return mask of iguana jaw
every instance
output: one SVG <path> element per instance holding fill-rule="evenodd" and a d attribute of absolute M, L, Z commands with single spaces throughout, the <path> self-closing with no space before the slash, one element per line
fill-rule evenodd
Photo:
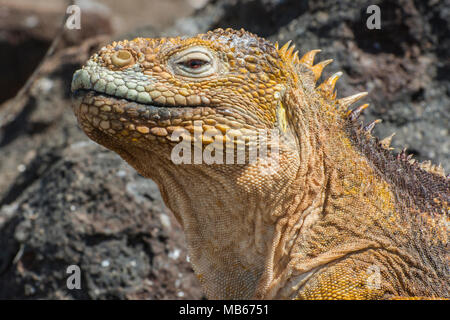
<path fill-rule="evenodd" d="M 120 143 L 133 145 L 151 149 L 155 143 L 161 144 L 169 144 L 173 146 L 179 139 L 172 138 L 172 134 L 178 130 L 183 129 L 192 131 L 193 121 L 193 116 L 200 116 L 205 117 L 214 115 L 215 113 L 212 108 L 203 106 L 187 107 L 166 106 L 154 104 L 145 104 L 132 101 L 122 98 L 112 96 L 92 90 L 78 89 L 73 92 L 72 97 L 72 106 L 75 114 L 81 127 L 89 137 L 96 140 L 96 136 L 106 136 Z"/>

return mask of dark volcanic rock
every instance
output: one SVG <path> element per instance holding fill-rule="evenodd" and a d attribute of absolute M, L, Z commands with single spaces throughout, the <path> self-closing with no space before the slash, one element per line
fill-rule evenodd
<path fill-rule="evenodd" d="M 50 2 L 40 1 L 16 2 L 12 0 L 4 0 L 0 6 L 0 69 L 2 70 L 0 78 L 0 103 L 15 95 L 42 59 L 53 41 L 57 36 L 63 24 L 67 5 L 67 1 L 54 1 Z M 64 33 L 59 46 L 79 44 L 83 40 L 99 34 L 110 34 L 112 30 L 111 17 L 107 8 L 98 4 L 83 2 L 79 4 L 82 14 L 82 19 L 80 19 L 80 29 L 68 30 Z"/>
<path fill-rule="evenodd" d="M 0 212 L 0 238 L 2 250 L 0 254 L 0 299 L 10 298 L 107 299 L 141 298 L 146 299 L 159 299 L 171 297 L 196 299 L 202 297 L 191 268 L 187 261 L 182 231 L 162 202 L 156 185 L 150 180 L 142 178 L 116 155 L 88 141 L 80 141 L 69 146 L 54 159 L 48 159 L 50 169 L 36 181 L 12 204 L 3 206 Z M 81 268 L 81 290 L 69 290 L 66 285 L 68 275 L 66 271 L 71 264 Z"/>

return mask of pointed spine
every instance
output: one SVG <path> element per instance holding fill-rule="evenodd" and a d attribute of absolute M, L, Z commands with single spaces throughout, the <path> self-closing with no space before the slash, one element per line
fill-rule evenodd
<path fill-rule="evenodd" d="M 403 148 L 401 152 L 397 155 L 397 159 L 400 160 L 404 160 L 402 161 L 406 160 L 407 154 L 406 152 L 407 148 L 405 148 L 407 147 Z"/>
<path fill-rule="evenodd" d="M 290 40 L 284 44 L 279 50 L 280 57 L 281 56 L 286 56 L 286 53 L 292 41 Z"/>
<path fill-rule="evenodd" d="M 294 64 L 298 64 L 299 63 L 298 52 L 297 50 L 296 52 L 294 52 L 292 60 Z"/>
<path fill-rule="evenodd" d="M 333 62 L 333 59 L 329 59 L 320 62 L 312 67 L 312 70 L 314 74 L 314 80 L 317 81 L 320 77 L 322 73 L 324 68 L 328 65 Z"/>
<path fill-rule="evenodd" d="M 321 83 L 317 89 L 321 91 L 322 91 L 323 94 L 328 97 L 332 97 L 333 96 L 336 83 L 338 80 L 343 74 L 341 71 L 337 72 L 331 76 L 322 83 Z"/>
<path fill-rule="evenodd" d="M 315 57 L 317 53 L 321 52 L 321 50 L 319 49 L 314 49 L 316 50 L 312 50 L 304 54 L 300 60 L 300 63 L 304 64 L 310 67 L 312 67 L 314 60 Z"/>
<path fill-rule="evenodd" d="M 373 121 L 372 122 L 365 126 L 363 130 L 367 133 L 370 134 L 375 126 L 377 124 L 382 122 L 382 119 L 377 119 Z"/>
<path fill-rule="evenodd" d="M 356 121 L 360 116 L 363 110 L 364 110 L 370 105 L 368 104 L 364 104 L 358 107 L 353 110 L 349 110 L 347 113 L 348 118 L 352 121 Z"/>
<path fill-rule="evenodd" d="M 381 146 L 383 148 L 387 150 L 392 150 L 395 148 L 390 147 L 392 140 L 395 134 L 395 132 L 388 136 L 386 137 L 379 142 L 379 143 Z"/>
<path fill-rule="evenodd" d="M 292 59 L 293 52 L 295 48 L 295 45 L 292 45 L 286 52 L 286 56 L 288 59 Z"/>
<path fill-rule="evenodd" d="M 357 101 L 368 95 L 368 92 L 362 92 L 351 96 L 345 97 L 338 100 L 337 99 L 337 103 L 342 110 L 347 110 L 349 106 L 356 102 Z"/>

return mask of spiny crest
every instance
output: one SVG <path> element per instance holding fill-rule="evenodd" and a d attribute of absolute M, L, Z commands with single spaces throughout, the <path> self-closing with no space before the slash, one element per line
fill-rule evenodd
<path fill-rule="evenodd" d="M 335 88 L 337 81 L 343 74 L 342 72 L 336 72 L 316 87 L 317 92 L 326 98 L 334 100 L 338 111 L 347 119 L 352 122 L 356 122 L 363 110 L 367 108 L 370 104 L 364 104 L 352 109 L 348 108 L 356 102 L 367 96 L 369 92 L 361 92 L 344 98 L 336 99 L 336 92 Z M 289 40 L 283 47 L 279 48 L 278 43 L 274 44 L 280 56 L 284 61 L 291 62 L 295 65 L 302 64 L 311 70 L 314 78 L 314 83 L 319 80 L 324 69 L 328 65 L 333 61 L 332 59 L 324 60 L 314 65 L 314 59 L 317 53 L 321 52 L 320 48 L 305 53 L 299 60 L 297 51 L 293 53 L 294 47 Z M 430 173 L 445 177 L 445 172 L 441 165 L 437 166 L 428 161 L 420 163 L 413 159 L 411 155 L 406 155 L 405 149 L 396 157 L 400 160 L 406 161 L 410 164 Z M 370 137 L 375 125 L 383 120 L 377 119 L 362 127 L 362 132 Z M 382 148 L 389 151 L 394 150 L 390 146 L 394 133 L 389 136 L 381 140 L 379 144 Z"/>
<path fill-rule="evenodd" d="M 353 122 L 357 120 L 355 119 L 358 119 L 364 109 L 365 109 L 370 105 L 368 104 L 364 104 L 360 106 L 352 110 L 353 109 L 348 110 L 346 116 L 348 118 Z"/>
<path fill-rule="evenodd" d="M 441 176 L 445 178 L 446 176 L 444 169 L 441 165 L 442 164 L 436 165 L 432 164 L 430 160 L 426 160 L 418 164 L 418 165 L 422 170 Z M 412 161 L 415 161 L 413 158 Z"/>
<path fill-rule="evenodd" d="M 368 92 L 361 92 L 354 95 L 338 99 L 336 102 L 340 111 L 348 112 L 348 108 L 353 104 L 368 95 Z M 350 119 L 354 121 L 358 118 L 362 110 L 364 110 L 368 105 L 366 106 L 360 110 L 361 107 L 358 107 L 350 112 L 349 115 Z"/>
<path fill-rule="evenodd" d="M 359 118 L 363 110 L 367 108 L 370 104 L 364 104 L 352 109 L 348 108 L 356 102 L 367 96 L 369 92 L 361 92 L 347 97 L 341 98 L 336 100 L 336 94 L 335 87 L 338 79 L 342 76 L 342 72 L 336 72 L 320 84 L 316 89 L 323 96 L 329 99 L 334 100 L 338 110 L 340 112 L 353 123 Z M 334 60 L 331 59 L 322 61 L 314 65 L 314 57 L 322 50 L 316 49 L 305 53 L 302 58 L 299 59 L 299 63 L 301 63 L 310 69 L 313 74 L 315 82 L 319 80 L 324 69 L 328 65 Z M 414 159 L 412 159 L 412 155 L 406 156 L 405 150 L 399 154 L 399 159 L 403 159 L 412 165 L 416 165 L 421 169 L 425 171 L 445 177 L 445 174 L 442 166 L 432 165 L 430 161 L 419 163 Z M 370 135 L 375 126 L 383 120 L 377 119 L 361 128 L 364 134 Z M 378 142 L 382 148 L 386 150 L 394 150 L 389 146 L 395 133 Z M 282 49 L 286 50 L 289 44 L 288 42 Z"/>
<path fill-rule="evenodd" d="M 427 161 L 420 162 L 413 158 L 413 154 L 407 154 L 407 148 L 403 148 L 401 152 L 396 155 L 397 161 L 401 161 L 406 162 L 413 167 L 419 168 L 423 171 L 443 177 L 448 179 L 450 176 L 446 176 L 445 171 L 441 164 L 437 165 L 432 164 L 430 160 L 425 160 Z M 392 140 L 395 134 L 395 132 L 390 135 L 382 139 L 378 143 L 383 149 L 389 152 L 395 149 L 391 145 Z M 367 128 L 370 124 L 366 126 Z"/>
<path fill-rule="evenodd" d="M 420 162 L 415 159 L 413 159 L 413 154 L 408 155 L 406 151 L 408 149 L 404 148 L 398 155 L 397 153 L 397 160 L 402 161 L 408 162 L 411 166 L 416 167 L 417 167 L 422 170 L 448 179 L 449 177 L 446 176 L 445 171 L 441 164 L 437 165 L 432 164 L 430 160 L 426 160 L 422 162 Z M 385 139 L 390 138 L 395 134 L 392 134 L 392 135 L 386 138 Z M 392 151 L 393 148 L 388 149 Z M 381 144 L 384 139 L 383 139 L 380 143 Z"/>
<path fill-rule="evenodd" d="M 319 85 L 316 89 L 321 95 L 329 99 L 334 100 L 339 112 L 340 112 L 346 117 L 353 121 L 357 119 L 361 113 L 361 111 L 368 107 L 368 103 L 360 106 L 353 110 L 348 110 L 351 105 L 364 97 L 369 93 L 363 92 L 336 100 L 337 93 L 335 89 L 337 81 L 343 74 L 343 73 L 339 71 L 332 75 Z M 319 49 L 315 49 L 304 54 L 302 58 L 299 59 L 298 63 L 301 63 L 312 71 L 314 78 L 314 82 L 317 82 L 320 78 L 323 71 L 326 66 L 333 62 L 333 59 L 324 60 L 314 65 L 314 59 L 317 53 L 322 51 Z M 278 51 L 286 51 L 290 43 L 290 41 Z"/>
<path fill-rule="evenodd" d="M 322 93 L 325 97 L 335 100 L 336 96 L 335 86 L 337 81 L 343 74 L 341 71 L 337 72 L 327 79 L 317 87 L 317 90 Z M 329 60 L 325 60 L 318 64 L 316 64 L 316 66 L 320 65 L 322 63 L 331 63 L 332 59 Z M 320 77 L 320 73 L 318 77 L 317 77 L 315 73 L 315 78 L 316 80 Z M 313 71 L 314 73 L 314 68 Z"/>

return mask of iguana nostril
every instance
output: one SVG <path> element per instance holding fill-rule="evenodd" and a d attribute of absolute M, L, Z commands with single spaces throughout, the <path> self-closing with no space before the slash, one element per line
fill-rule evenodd
<path fill-rule="evenodd" d="M 112 63 L 117 67 L 122 67 L 131 64 L 133 60 L 133 58 L 130 52 L 126 50 L 119 50 L 114 53 L 111 58 Z"/>

